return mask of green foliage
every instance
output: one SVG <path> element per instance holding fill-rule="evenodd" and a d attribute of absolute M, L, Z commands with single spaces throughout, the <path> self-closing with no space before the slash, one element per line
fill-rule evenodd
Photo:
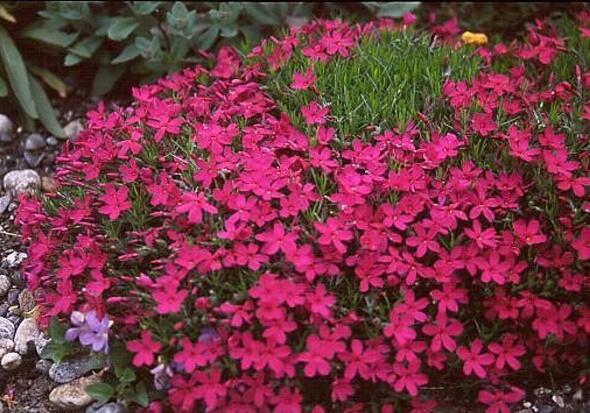
<path fill-rule="evenodd" d="M 11 87 L 17 100 L 26 114 L 32 118 L 39 118 L 32 97 L 29 81 L 25 65 L 21 55 L 7 31 L 0 25 L 0 56 L 2 59 L 4 67 L 4 72 L 8 78 Z"/>
<path fill-rule="evenodd" d="M 397 18 L 403 16 L 404 13 L 409 12 L 415 9 L 421 2 L 362 2 L 362 4 L 374 14 L 378 17 L 388 17 Z"/>
<path fill-rule="evenodd" d="M 113 367 L 106 378 L 105 382 L 87 386 L 85 390 L 87 394 L 100 404 L 104 404 L 113 399 L 121 401 L 127 404 L 135 403 L 143 407 L 147 407 L 149 400 L 146 383 L 136 375 L 136 371 L 131 364 L 132 356 L 121 343 L 115 343 L 112 348 L 109 356 Z"/>
<path fill-rule="evenodd" d="M 72 343 L 65 340 L 66 327 L 61 323 L 57 317 L 53 317 L 50 322 L 49 331 L 50 341 L 44 348 L 42 352 L 41 357 L 45 359 L 50 359 L 55 363 L 59 363 L 66 358 L 66 357 L 75 353 L 75 349 Z"/>
<path fill-rule="evenodd" d="M 6 82 L 3 78 L 0 77 L 0 97 L 6 97 L 8 94 L 8 86 Z"/>
<path fill-rule="evenodd" d="M 368 125 L 390 128 L 403 126 L 419 112 L 427 113 L 440 95 L 442 86 L 446 79 L 469 79 L 477 72 L 480 60 L 471 56 L 472 48 L 465 47 L 455 51 L 446 46 L 434 47 L 428 35 L 416 35 L 407 31 L 401 32 L 383 33 L 378 41 L 367 37 L 362 40 L 353 59 L 335 59 L 327 64 L 319 62 L 314 65 L 314 72 L 317 79 L 316 85 L 321 103 L 328 106 L 342 137 L 362 135 Z M 305 71 L 306 59 L 298 52 L 287 65 L 269 76 L 267 80 L 272 95 L 279 103 L 282 110 L 287 111 L 292 119 L 300 119 L 299 111 L 293 109 L 306 105 L 316 98 L 313 92 L 294 91 L 290 86 L 293 73 Z"/>
<path fill-rule="evenodd" d="M 299 2 L 289 3 L 255 2 L 251 3 L 235 2 L 214 3 L 210 2 L 126 2 L 115 5 L 104 2 L 58 2 L 46 2 L 46 8 L 39 13 L 43 19 L 34 23 L 23 31 L 23 36 L 58 48 L 64 53 L 64 66 L 73 66 L 89 61 L 96 69 L 93 84 L 93 94 L 103 95 L 109 92 L 123 75 L 128 71 L 146 81 L 152 80 L 166 73 L 177 71 L 187 65 L 202 61 L 198 51 L 211 49 L 216 44 L 245 41 L 250 44 L 258 41 L 272 28 L 299 21 L 309 20 L 318 4 Z M 418 3 L 383 3 L 367 2 L 366 7 L 372 15 L 385 16 L 398 16 L 416 7 Z M 333 4 L 328 10 L 336 8 Z"/>
<path fill-rule="evenodd" d="M 58 77 L 48 70 L 39 68 L 26 62 L 13 38 L 5 26 L 5 23 L 0 22 L 0 98 L 8 98 L 18 104 L 26 124 L 32 124 L 37 118 L 50 132 L 59 137 L 64 137 L 65 135 L 57 120 L 55 113 L 47 96 L 41 85 L 33 75 L 38 76 L 40 80 L 48 84 L 54 89 L 64 92 L 65 86 Z M 15 24 L 16 18 L 0 3 L 0 18 L 10 24 Z"/>
<path fill-rule="evenodd" d="M 96 383 L 90 385 L 85 388 L 85 391 L 89 396 L 100 404 L 105 404 L 113 397 L 115 393 L 115 389 L 110 385 L 106 383 Z"/>
<path fill-rule="evenodd" d="M 33 101 L 34 104 L 38 113 L 38 117 L 41 122 L 49 132 L 58 137 L 65 137 L 65 134 L 57 119 L 53 108 L 49 99 L 40 83 L 30 74 L 28 74 L 28 78 L 30 85 L 30 89 Z"/>
<path fill-rule="evenodd" d="M 577 25 L 571 23 L 571 19 L 563 16 L 556 20 L 556 25 L 561 36 L 567 40 L 568 53 L 559 54 L 552 63 L 556 81 L 564 81 L 562 80 L 572 81 L 571 74 L 575 72 L 575 68 L 576 64 L 586 71 L 590 64 L 590 46 L 589 42 L 581 37 L 580 31 Z"/>

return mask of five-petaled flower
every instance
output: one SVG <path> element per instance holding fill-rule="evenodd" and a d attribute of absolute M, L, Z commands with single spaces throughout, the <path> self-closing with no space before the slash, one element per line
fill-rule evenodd
<path fill-rule="evenodd" d="M 204 211 L 210 214 L 216 214 L 218 211 L 216 207 L 208 203 L 203 193 L 186 192 L 182 194 L 179 205 L 176 208 L 176 212 L 181 213 L 187 213 L 189 222 L 191 223 L 200 224 L 203 220 L 203 211 Z"/>
<path fill-rule="evenodd" d="M 329 108 L 319 106 L 314 100 L 310 104 L 301 108 L 301 112 L 303 116 L 305 121 L 307 125 L 320 124 L 324 124 L 326 121 L 326 117 L 329 112 Z"/>
<path fill-rule="evenodd" d="M 540 232 L 540 222 L 534 219 L 527 222 L 521 219 L 513 222 L 513 227 L 515 235 L 524 243 L 529 246 L 542 243 L 546 241 L 547 237 Z"/>
<path fill-rule="evenodd" d="M 303 90 L 307 89 L 314 84 L 315 80 L 316 80 L 313 71 L 314 70 L 310 67 L 303 73 L 295 72 L 293 75 L 293 80 L 291 84 L 291 88 L 298 90 Z"/>
<path fill-rule="evenodd" d="M 486 377 L 487 373 L 485 367 L 494 363 L 494 356 L 490 353 L 481 353 L 483 349 L 483 345 L 480 339 L 473 340 L 469 348 L 462 346 L 458 347 L 456 351 L 457 356 L 463 361 L 463 371 L 465 375 L 469 375 L 473 373 L 482 379 Z"/>
<path fill-rule="evenodd" d="M 102 214 L 107 215 L 112 220 L 117 219 L 121 213 L 131 208 L 131 203 L 128 198 L 129 189 L 125 186 L 121 186 L 118 190 L 115 185 L 108 183 L 110 184 L 105 184 L 104 189 L 105 193 L 98 198 L 105 204 L 97 210 Z"/>
<path fill-rule="evenodd" d="M 490 352 L 496 355 L 495 367 L 499 369 L 503 369 L 505 365 L 510 366 L 514 371 L 518 371 L 522 365 L 518 359 L 526 353 L 526 347 L 522 344 L 517 342 L 517 337 L 511 334 L 507 334 L 502 337 L 501 343 L 493 342 L 488 345 Z"/>
<path fill-rule="evenodd" d="M 318 241 L 320 245 L 333 245 L 340 253 L 344 254 L 348 248 L 344 243 L 344 241 L 349 241 L 353 239 L 354 235 L 352 231 L 343 228 L 343 223 L 335 218 L 331 217 L 324 223 L 317 222 L 313 225 L 320 234 Z"/>
<path fill-rule="evenodd" d="M 152 339 L 151 333 L 147 330 L 142 330 L 140 337 L 140 339 L 128 341 L 126 347 L 130 352 L 134 353 L 133 360 L 133 366 L 140 367 L 144 365 L 149 366 L 153 365 L 154 361 L 154 353 L 157 353 L 162 347 L 161 343 Z"/>
<path fill-rule="evenodd" d="M 434 351 L 440 351 L 443 347 L 449 351 L 454 351 L 456 348 L 456 341 L 451 337 L 459 336 L 463 331 L 463 327 L 460 322 L 448 318 L 444 312 L 438 312 L 435 323 L 431 323 L 424 325 L 423 330 L 424 334 L 432 337 L 431 348 Z"/>

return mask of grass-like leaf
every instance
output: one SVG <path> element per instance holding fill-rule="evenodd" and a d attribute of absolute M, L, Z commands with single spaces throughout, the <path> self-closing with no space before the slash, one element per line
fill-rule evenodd
<path fill-rule="evenodd" d="M 0 58 L 2 59 L 9 82 L 15 96 L 24 112 L 32 118 L 38 118 L 38 114 L 34 103 L 27 74 L 27 70 L 21 55 L 9 34 L 4 27 L 0 25 Z"/>
<path fill-rule="evenodd" d="M 58 121 L 53 108 L 49 99 L 41 85 L 35 78 L 29 75 L 29 79 L 33 101 L 34 101 L 37 108 L 40 121 L 44 125 L 47 130 L 57 137 L 64 138 L 65 134 Z"/>

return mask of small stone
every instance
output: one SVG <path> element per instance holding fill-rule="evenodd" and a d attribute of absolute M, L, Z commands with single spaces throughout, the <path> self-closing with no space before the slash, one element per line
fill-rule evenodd
<path fill-rule="evenodd" d="M 41 180 L 38 174 L 34 170 L 28 169 L 24 169 L 22 170 L 16 170 L 9 172 L 4 176 L 3 181 L 4 189 L 13 195 L 36 189 L 40 186 Z"/>
<path fill-rule="evenodd" d="M 8 292 L 12 285 L 10 278 L 5 275 L 1 274 L 0 275 L 0 297 L 4 297 Z"/>
<path fill-rule="evenodd" d="M 19 290 L 15 289 L 12 289 L 8 291 L 7 298 L 6 300 L 9 305 L 16 305 L 18 302 Z"/>
<path fill-rule="evenodd" d="M 22 359 L 21 355 L 17 353 L 12 352 L 4 355 L 1 360 L 0 363 L 5 370 L 14 370 L 19 367 L 22 363 Z"/>
<path fill-rule="evenodd" d="M 92 376 L 79 378 L 70 383 L 60 385 L 53 389 L 50 394 L 49 397 L 50 402 L 59 408 L 66 410 L 74 410 L 82 408 L 88 405 L 92 402 L 92 398 L 85 392 L 85 388 L 90 385 L 100 382 L 101 380 L 99 375 L 94 375 Z"/>
<path fill-rule="evenodd" d="M 35 366 L 36 370 L 43 374 L 48 374 L 49 371 L 53 364 L 50 360 L 41 359 L 37 361 Z"/>
<path fill-rule="evenodd" d="M 41 357 L 43 351 L 46 345 L 49 343 L 50 339 L 48 339 L 43 333 L 39 334 L 39 335 L 35 341 L 35 348 L 38 356 Z"/>
<path fill-rule="evenodd" d="M 18 305 L 14 305 L 14 306 L 9 307 L 8 312 L 10 315 L 15 315 L 20 316 L 22 315 L 22 311 L 20 309 Z"/>
<path fill-rule="evenodd" d="M 0 142 L 4 143 L 8 143 L 12 142 L 13 138 L 13 131 L 14 127 L 12 122 L 5 114 L 0 114 Z"/>
<path fill-rule="evenodd" d="M 7 194 L 0 197 L 0 215 L 4 213 L 8 208 L 10 204 L 11 200 L 11 199 L 10 195 Z"/>
<path fill-rule="evenodd" d="M 564 401 L 562 396 L 556 395 L 555 394 L 552 398 L 553 402 L 559 406 L 561 408 L 563 408 L 565 405 Z"/>
<path fill-rule="evenodd" d="M 44 148 L 46 144 L 45 140 L 41 135 L 37 133 L 34 133 L 29 135 L 26 139 L 25 144 L 25 150 L 28 151 L 35 151 Z"/>
<path fill-rule="evenodd" d="M 126 413 L 126 410 L 124 406 L 118 403 L 111 402 L 101 406 L 93 404 L 86 409 L 84 413 Z"/>
<path fill-rule="evenodd" d="M 28 289 L 24 289 L 19 293 L 18 298 L 18 303 L 20 308 L 22 312 L 29 312 L 33 310 L 36 306 L 36 303 L 34 298 L 32 294 Z"/>
<path fill-rule="evenodd" d="M 38 325 L 36 320 L 32 318 L 25 318 L 21 323 L 16 331 L 14 338 L 15 347 L 15 351 L 25 356 L 29 351 L 29 343 L 33 344 L 40 333 Z"/>
<path fill-rule="evenodd" d="M 35 168 L 42 162 L 46 155 L 45 153 L 38 154 L 30 151 L 24 151 L 23 156 L 25 160 L 30 167 Z"/>
<path fill-rule="evenodd" d="M 8 318 L 0 317 L 0 339 L 6 338 L 7 339 L 13 339 L 15 334 L 15 328 L 14 324 L 7 319 Z"/>
<path fill-rule="evenodd" d="M 54 364 L 49 371 L 49 377 L 54 381 L 58 383 L 68 383 L 82 376 L 87 372 L 87 368 L 89 361 L 86 357 L 82 359 L 79 359 L 64 361 L 58 364 Z"/>
<path fill-rule="evenodd" d="M 54 146 L 58 145 L 58 141 L 55 137 L 51 136 L 46 139 L 46 143 L 51 146 Z"/>
<path fill-rule="evenodd" d="M 4 303 L 0 304 L 0 317 L 4 317 L 7 315 L 8 311 L 10 305 L 7 303 Z"/>
<path fill-rule="evenodd" d="M 18 315 L 14 314 L 10 314 L 5 318 L 8 320 L 16 327 L 18 327 L 18 326 L 22 320 L 22 318 Z"/>
<path fill-rule="evenodd" d="M 54 178 L 46 176 L 45 176 L 40 179 L 42 180 L 41 187 L 43 192 L 48 193 L 55 193 L 57 190 L 57 183 Z"/>
<path fill-rule="evenodd" d="M 8 268 L 13 269 L 19 267 L 22 262 L 27 258 L 27 254 L 26 253 L 22 253 L 15 251 L 14 251 L 7 256 L 6 256 L 4 260 L 6 263 Z"/>
<path fill-rule="evenodd" d="M 540 413 L 554 413 L 552 412 L 556 409 L 555 408 L 554 406 L 544 405 L 539 405 L 541 406 L 536 406 L 537 408 L 537 412 Z"/>
<path fill-rule="evenodd" d="M 4 133 L 0 132 L 0 143 L 7 144 L 11 143 L 13 139 L 12 136 L 12 134 Z"/>
<path fill-rule="evenodd" d="M 552 393 L 551 390 L 543 387 L 540 387 L 534 390 L 534 392 L 535 396 L 540 397 L 546 396 L 551 394 Z"/>
<path fill-rule="evenodd" d="M 580 388 L 572 395 L 572 399 L 575 401 L 581 402 L 583 399 L 583 393 L 581 388 Z"/>
<path fill-rule="evenodd" d="M 15 271 L 10 274 L 10 278 L 13 284 L 13 285 L 17 287 L 17 289 L 21 290 L 26 287 L 26 282 L 18 271 Z"/>
<path fill-rule="evenodd" d="M 100 402 L 99 403 L 98 401 L 93 403 L 85 409 L 84 413 L 96 413 L 98 409 L 102 406 Z"/>
<path fill-rule="evenodd" d="M 75 140 L 78 136 L 81 131 L 84 130 L 84 126 L 81 120 L 79 119 L 75 119 L 67 124 L 63 129 L 65 134 L 66 138 L 70 140 Z"/>
<path fill-rule="evenodd" d="M 14 343 L 13 340 L 5 338 L 1 338 L 3 339 L 0 339 L 0 358 L 4 356 L 6 354 L 13 351 L 14 347 Z"/>

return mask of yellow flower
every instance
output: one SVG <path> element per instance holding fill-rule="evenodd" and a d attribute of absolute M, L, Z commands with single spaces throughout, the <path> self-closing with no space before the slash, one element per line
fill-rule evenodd
<path fill-rule="evenodd" d="M 467 31 L 461 35 L 461 39 L 465 44 L 482 45 L 486 44 L 488 41 L 488 39 L 486 35 L 482 33 L 474 33 Z"/>

